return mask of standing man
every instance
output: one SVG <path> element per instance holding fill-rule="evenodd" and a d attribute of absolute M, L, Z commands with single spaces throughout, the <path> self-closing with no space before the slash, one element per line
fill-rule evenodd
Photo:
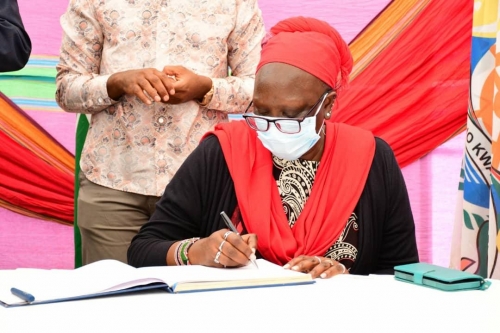
<path fill-rule="evenodd" d="M 82 263 L 86 264 L 102 259 L 111 258 L 126 262 L 127 249 L 132 238 L 151 215 L 160 196 L 180 165 L 197 145 L 203 134 L 218 123 L 227 121 L 227 113 L 243 112 L 252 97 L 255 70 L 260 56 L 260 44 L 265 31 L 260 10 L 256 0 L 127 0 L 71 0 L 68 9 L 61 19 L 64 34 L 56 81 L 57 85 L 56 100 L 65 111 L 92 114 L 90 126 L 81 157 L 80 187 L 77 218 L 82 240 Z M 228 65 L 232 71 L 232 76 L 228 77 Z"/>
<path fill-rule="evenodd" d="M 2 0 L 0 3 L 0 72 L 6 72 L 20 70 L 27 64 L 30 55 L 32 47 L 30 39 L 24 28 L 18 7 L 17 0 Z"/>

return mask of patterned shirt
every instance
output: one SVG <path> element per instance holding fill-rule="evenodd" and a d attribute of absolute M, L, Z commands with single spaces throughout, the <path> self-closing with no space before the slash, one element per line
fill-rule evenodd
<path fill-rule="evenodd" d="M 278 188 L 285 212 L 288 218 L 289 224 L 291 228 L 293 227 L 303 209 L 308 198 L 309 198 L 320 162 L 316 161 L 298 160 L 289 161 L 273 156 L 273 172 Z M 358 235 L 359 227 L 356 214 L 352 213 L 346 224 L 344 229 L 338 239 L 327 251 L 324 257 L 343 263 L 347 270 L 351 268 L 357 256 Z"/>
<path fill-rule="evenodd" d="M 206 131 L 211 130 L 217 123 L 227 121 L 227 113 L 243 112 L 252 97 L 255 71 L 260 55 L 260 44 L 265 32 L 261 14 L 256 0 L 105 0 L 71 0 L 67 11 L 61 18 L 61 24 L 64 32 L 56 81 L 57 85 L 56 100 L 65 111 L 91 114 L 90 127 L 81 157 L 80 167 L 90 181 L 110 188 L 147 195 L 161 196 L 167 184 Z M 205 108 L 194 101 L 173 105 L 159 102 L 148 106 L 134 96 L 126 95 L 115 101 L 109 98 L 106 86 L 107 80 L 112 73 L 141 68 L 154 68 L 161 70 L 168 65 L 181 65 L 198 74 L 212 78 L 214 89 L 213 99 Z M 228 77 L 228 67 L 232 68 L 232 76 Z"/>

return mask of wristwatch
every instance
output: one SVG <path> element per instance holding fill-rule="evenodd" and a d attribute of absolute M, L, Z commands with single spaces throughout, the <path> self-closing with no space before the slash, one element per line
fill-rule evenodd
<path fill-rule="evenodd" d="M 212 85 L 210 90 L 205 94 L 203 98 L 199 103 L 200 106 L 205 106 L 209 104 L 212 99 L 214 92 L 214 86 L 212 81 Z"/>

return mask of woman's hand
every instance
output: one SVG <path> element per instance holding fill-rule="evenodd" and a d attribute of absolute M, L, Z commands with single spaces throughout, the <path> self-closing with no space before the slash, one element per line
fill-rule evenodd
<path fill-rule="evenodd" d="M 344 265 L 334 260 L 322 257 L 316 256 L 305 256 L 303 255 L 293 259 L 283 267 L 286 269 L 290 269 L 301 272 L 308 273 L 314 278 L 320 277 L 324 279 L 332 277 L 339 274 L 349 274 Z"/>
<path fill-rule="evenodd" d="M 201 239 L 191 246 L 188 253 L 189 260 L 191 264 L 196 264 L 215 267 L 234 267 L 247 265 L 250 259 L 255 260 L 255 250 L 257 246 L 257 236 L 254 234 L 239 235 L 227 229 L 222 229 L 211 234 L 209 237 Z"/>

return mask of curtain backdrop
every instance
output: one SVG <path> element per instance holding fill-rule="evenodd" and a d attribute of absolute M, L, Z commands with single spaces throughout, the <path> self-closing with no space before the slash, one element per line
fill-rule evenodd
<path fill-rule="evenodd" d="M 388 142 L 392 147 L 401 166 L 405 166 L 423 156 L 460 131 L 464 126 L 466 100 L 456 96 L 465 96 L 468 88 L 470 29 L 472 9 L 468 0 L 449 1 L 445 0 L 394 0 L 350 43 L 354 61 L 354 70 L 350 87 L 339 94 L 338 107 L 332 119 L 368 129 Z M 42 150 L 65 166 L 65 170 L 53 170 L 54 165 L 47 163 L 24 163 L 23 168 L 25 173 L 30 175 L 31 183 L 27 184 L 20 178 L 14 178 L 6 173 L 6 169 L 0 169 L 0 181 L 8 191 L 0 191 L 0 200 L 3 206 L 18 212 L 28 212 L 66 223 L 73 223 L 72 193 L 76 189 L 73 182 L 68 179 L 67 170 L 75 171 L 74 161 L 68 161 L 68 154 L 59 154 L 60 145 L 45 133 L 38 131 L 36 136 L 31 134 L 31 129 L 38 126 L 27 116 L 22 121 L 30 126 L 15 126 L 16 118 L 4 116 L 2 129 L 20 148 L 7 150 L 6 146 L 0 146 L 0 152 L 6 160 L 11 160 L 20 154 L 25 162 L 41 157 L 35 150 Z M 28 97 L 18 100 L 21 105 L 30 101 L 29 97 L 42 97 L 53 105 L 53 97 L 49 97 L 51 89 L 36 89 L 30 81 L 26 82 L 26 76 L 36 77 L 47 87 L 53 84 L 55 70 L 31 65 L 17 73 L 10 73 L 0 76 L 0 88 L 14 94 L 23 94 Z M 58 192 L 52 192 L 46 185 L 45 175 L 53 175 L 62 189 Z M 4 95 L 0 95 L 3 100 L 3 115 L 9 115 L 8 104 L 13 105 Z M 81 145 L 86 133 L 80 128 L 76 147 Z M 84 116 L 78 120 L 86 129 L 89 125 Z M 446 34 L 434 33 L 445 30 Z M 62 194 L 61 199 L 55 194 Z"/>
<path fill-rule="evenodd" d="M 499 138 L 500 128 L 500 42 L 500 5 L 498 0 L 482 0 L 474 2 L 474 16 L 471 65 L 470 98 L 469 103 L 465 149 L 461 174 L 460 189 L 452 251 L 451 266 L 490 278 L 500 279 L 500 260 L 498 256 L 500 245 L 500 146 Z"/>
<path fill-rule="evenodd" d="M 74 157 L 48 133 L 35 122 L 15 104 L 11 101 L 0 91 L 0 160 L 0 205 L 25 215 L 40 217 L 68 224 L 72 220 L 73 208 L 72 191 L 71 186 L 74 170 L 73 171 Z"/>
<path fill-rule="evenodd" d="M 340 94 L 337 120 L 343 121 L 370 129 L 388 141 L 395 150 L 399 163 L 404 166 L 416 161 L 403 170 L 408 185 L 417 228 L 417 239 L 422 260 L 434 261 L 435 237 L 433 230 L 434 208 L 430 203 L 438 199 L 432 197 L 435 154 L 418 159 L 456 133 L 465 124 L 466 108 L 460 108 L 468 99 L 460 94 L 468 80 L 468 72 L 470 28 L 466 34 L 463 27 L 471 24 L 472 8 L 467 1 L 431 0 L 360 0 L 355 2 L 312 0 L 259 0 L 267 29 L 282 18 L 294 15 L 314 16 L 327 21 L 339 29 L 347 41 L 355 40 L 350 44 L 355 61 L 351 87 Z M 2 105 L 10 105 L 12 101 L 30 116 L 25 118 L 34 126 L 40 122 L 50 135 L 30 139 L 41 146 L 49 156 L 58 156 L 58 164 L 65 165 L 63 155 L 68 154 L 72 160 L 71 153 L 55 154 L 60 141 L 70 152 L 75 150 L 74 132 L 75 115 L 65 113 L 57 107 L 53 98 L 55 69 L 60 39 L 59 15 L 66 9 L 67 0 L 55 0 L 45 7 L 42 0 L 19 0 L 21 13 L 33 42 L 33 53 L 27 68 L 18 72 L 0 75 L 0 90 L 11 99 L 0 106 L 0 113 L 9 115 L 10 109 Z M 66 230 L 35 219 L 18 217 L 0 209 L 0 267 L 24 267 L 33 261 L 37 267 L 56 267 L 48 258 L 58 256 L 68 240 L 61 238 Z M 26 171 L 43 179 L 51 178 L 58 188 L 54 193 L 64 193 L 65 200 L 44 199 L 49 203 L 63 206 L 56 215 L 56 209 L 40 214 L 31 209 L 29 199 L 23 204 L 6 200 L 3 205 L 16 212 L 36 217 L 72 223 L 74 162 L 70 162 L 70 178 L 56 176 L 63 171 L 47 163 L 31 163 L 31 158 L 43 159 L 37 152 L 22 162 Z M 21 126 L 18 133 L 6 133 L 17 146 L 1 155 L 7 159 L 24 150 L 35 150 L 25 141 L 13 138 L 22 138 L 26 133 Z M 43 240 L 35 240 L 38 231 L 31 231 L 31 225 L 43 230 Z M 43 182 L 32 178 L 29 186 L 42 186 Z M 0 187 L 6 187 L 0 169 Z M 87 117 L 79 117 L 78 123 L 86 122 Z M 20 244 L 19 239 L 30 239 L 26 244 Z M 79 127 L 79 133 L 86 133 L 85 127 Z M 33 247 L 35 243 L 40 247 L 38 251 Z M 420 104 L 413 95 L 422 99 Z M 77 228 L 74 241 L 78 241 Z M 42 142 L 51 142 L 50 147 L 46 145 Z M 442 227 L 446 237 L 447 229 Z M 428 98 L 427 93 L 436 98 Z M 39 165 L 35 173 L 34 165 Z"/>

